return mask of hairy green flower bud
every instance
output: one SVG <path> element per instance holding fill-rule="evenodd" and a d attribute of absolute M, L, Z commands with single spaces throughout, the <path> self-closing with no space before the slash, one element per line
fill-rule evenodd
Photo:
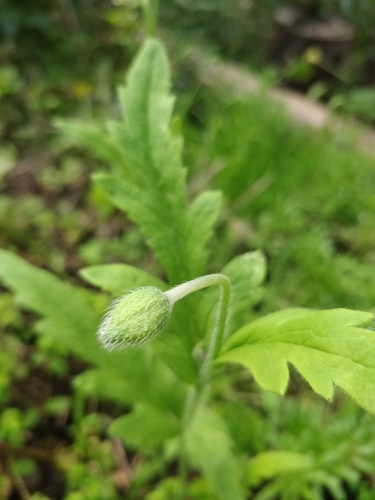
<path fill-rule="evenodd" d="M 157 288 L 153 287 L 143 287 L 130 291 L 112 303 L 103 319 L 98 332 L 98 337 L 103 346 L 109 350 L 130 346 L 140 345 L 154 338 L 161 330 L 169 319 L 173 307 L 173 303 L 167 295 Z"/>

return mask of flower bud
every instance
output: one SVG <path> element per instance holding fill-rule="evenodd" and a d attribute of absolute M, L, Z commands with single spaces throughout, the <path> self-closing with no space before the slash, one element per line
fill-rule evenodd
<path fill-rule="evenodd" d="M 153 287 L 144 287 L 132 290 L 113 302 L 103 319 L 98 332 L 98 337 L 103 346 L 109 350 L 130 346 L 140 345 L 154 338 L 161 330 L 169 319 L 173 307 L 173 303 L 160 289 Z"/>

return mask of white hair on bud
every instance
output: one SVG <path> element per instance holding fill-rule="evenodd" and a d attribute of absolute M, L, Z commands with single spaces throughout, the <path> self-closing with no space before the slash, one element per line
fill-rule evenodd
<path fill-rule="evenodd" d="M 122 296 L 111 303 L 100 325 L 97 335 L 100 342 L 106 349 L 111 351 L 115 349 L 139 345 L 149 341 L 155 337 L 161 330 L 169 319 L 173 307 L 173 303 L 166 294 L 157 288 L 153 287 L 141 287 L 127 292 Z"/>

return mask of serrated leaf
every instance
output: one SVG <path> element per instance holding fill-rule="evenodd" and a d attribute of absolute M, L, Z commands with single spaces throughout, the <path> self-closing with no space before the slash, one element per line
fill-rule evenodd
<path fill-rule="evenodd" d="M 166 269 L 172 283 L 176 283 L 188 278 L 190 273 L 194 273 L 189 262 L 189 256 L 184 252 L 186 221 L 186 209 L 187 205 L 185 187 L 186 172 L 181 163 L 181 138 L 172 134 L 170 130 L 170 124 L 174 100 L 170 94 L 170 73 L 168 59 L 163 47 L 157 40 L 147 40 L 128 73 L 127 86 L 119 88 L 119 97 L 123 115 L 123 121 L 115 123 L 110 123 L 108 129 L 114 143 L 121 145 L 125 164 L 130 165 L 132 173 L 132 182 L 128 183 L 128 177 L 115 172 L 115 175 L 96 178 L 103 190 L 107 192 L 111 200 L 128 214 L 140 227 L 148 243 Z"/>
<path fill-rule="evenodd" d="M 186 172 L 181 162 L 182 139 L 170 127 L 174 100 L 170 93 L 170 71 L 167 55 L 161 43 L 151 38 L 146 42 L 129 70 L 127 84 L 119 89 L 119 96 L 123 118 L 116 122 L 107 123 L 106 132 L 89 125 L 63 122 L 61 126 L 66 133 L 77 136 L 95 153 L 112 167 L 110 173 L 97 175 L 93 177 L 117 207 L 126 211 L 131 219 L 139 225 L 146 241 L 166 270 L 171 284 L 176 284 L 197 276 L 203 272 L 207 256 L 205 246 L 212 232 L 212 228 L 217 218 L 219 207 L 219 193 L 204 193 L 187 210 L 186 183 Z"/>
<path fill-rule="evenodd" d="M 214 493 L 221 500 L 244 500 L 245 496 L 241 486 L 241 463 L 232 451 L 233 445 L 226 428 L 225 422 L 216 414 L 206 408 L 201 408 L 197 410 L 193 420 L 188 428 L 186 435 L 186 449 L 191 462 L 202 470 Z"/>
<path fill-rule="evenodd" d="M 179 431 L 179 423 L 175 417 L 170 413 L 166 412 L 163 413 L 149 407 L 141 406 L 137 406 L 132 412 L 113 421 L 109 427 L 109 434 L 120 438 L 127 443 L 135 447 L 143 449 L 151 447 L 161 443 L 167 439 L 171 438 L 177 435 Z"/>
<path fill-rule="evenodd" d="M 186 171 L 182 168 L 181 159 L 182 139 L 178 136 L 173 136 L 169 129 L 173 109 L 174 99 L 170 94 L 170 70 L 167 54 L 162 44 L 154 39 L 149 39 L 145 43 L 131 67 L 128 74 L 126 87 L 120 87 L 118 92 L 124 120 L 121 127 L 118 123 L 118 138 L 123 145 L 135 173 L 139 186 L 151 185 L 156 180 L 170 206 L 184 204 Z"/>
<path fill-rule="evenodd" d="M 91 266 L 80 270 L 79 274 L 89 283 L 111 293 L 116 297 L 121 295 L 125 290 L 145 286 L 154 286 L 164 291 L 169 287 L 162 281 L 141 269 L 125 264 L 107 264 L 103 265 Z"/>
<path fill-rule="evenodd" d="M 142 233 L 160 261 L 169 272 L 171 283 L 176 283 L 186 278 L 186 267 L 177 249 L 184 239 L 181 232 L 185 228 L 181 213 L 177 216 L 176 209 L 167 206 L 161 192 L 157 188 L 157 180 L 154 188 L 148 187 L 141 188 L 130 186 L 119 178 L 113 175 L 103 174 L 96 174 L 92 178 L 109 197 L 113 204 L 128 214 L 129 218 L 139 225 Z"/>
<path fill-rule="evenodd" d="M 235 333 L 224 347 L 224 352 L 219 356 L 218 361 L 240 363 L 251 370 L 256 381 L 265 389 L 284 395 L 289 377 L 288 362 L 292 363 L 316 392 L 327 399 L 333 398 L 334 383 L 343 389 L 368 411 L 375 413 L 375 334 L 371 331 L 358 327 L 373 319 L 372 313 L 339 309 L 323 311 L 312 311 L 304 309 L 290 309 L 272 314 L 253 322 Z"/>

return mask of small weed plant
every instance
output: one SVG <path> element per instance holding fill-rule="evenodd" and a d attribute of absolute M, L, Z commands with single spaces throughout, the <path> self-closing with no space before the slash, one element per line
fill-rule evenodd
<path fill-rule="evenodd" d="M 169 64 L 164 48 L 156 39 L 149 39 L 144 45 L 129 72 L 126 86 L 118 89 L 122 118 L 100 129 L 90 124 L 59 123 L 64 132 L 88 146 L 109 168 L 94 175 L 94 181 L 113 203 L 140 227 L 146 241 L 165 271 L 165 282 L 141 269 L 124 264 L 99 265 L 83 269 L 80 274 L 87 282 L 112 295 L 114 299 L 100 324 L 101 312 L 85 290 L 62 281 L 47 271 L 34 267 L 9 251 L 0 250 L 0 275 L 3 283 L 15 292 L 19 304 L 41 316 L 36 331 L 92 364 L 92 368 L 74 378 L 74 386 L 77 393 L 111 400 L 129 411 L 111 422 L 108 432 L 146 455 L 162 448 L 156 469 L 146 469 L 133 480 L 147 500 L 186 498 L 230 500 L 248 499 L 249 487 L 273 479 L 258 495 L 258 499 L 287 498 L 319 499 L 326 488 L 335 499 L 345 498 L 339 479 L 350 480 L 350 471 L 329 472 L 332 462 L 318 463 L 308 456 L 309 444 L 303 452 L 268 452 L 258 455 L 249 465 L 243 452 L 236 450 L 230 428 L 234 421 L 217 394 L 223 377 L 234 376 L 230 363 L 247 367 L 261 388 L 281 395 L 285 394 L 289 380 L 289 365 L 293 365 L 318 395 L 332 401 L 335 386 L 341 388 L 368 412 L 375 413 L 375 336 L 370 327 L 373 317 L 371 313 L 342 309 L 318 311 L 299 308 L 282 310 L 248 323 L 249 310 L 260 300 L 265 272 L 265 259 L 259 251 L 238 255 L 216 274 L 207 274 L 208 244 L 219 215 L 222 196 L 219 191 L 204 191 L 189 203 L 186 192 L 186 172 L 181 163 L 182 143 L 177 124 L 172 118 L 173 98 L 170 94 Z M 169 467 L 169 477 L 144 494 L 143 486 L 154 480 L 173 463 L 178 463 L 178 473 Z M 255 430 L 261 426 L 246 408 L 236 408 L 240 419 L 247 418 Z M 139 493 L 129 491 L 129 498 L 140 498 Z M 360 461 L 367 466 L 365 450 Z M 293 421 L 304 421 L 296 415 Z"/>

